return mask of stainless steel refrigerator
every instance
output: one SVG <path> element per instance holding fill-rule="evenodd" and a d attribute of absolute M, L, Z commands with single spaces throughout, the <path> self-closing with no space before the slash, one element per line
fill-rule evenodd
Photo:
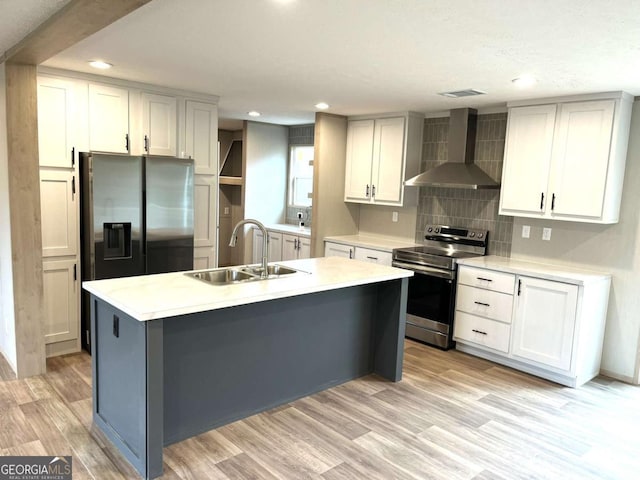
<path fill-rule="evenodd" d="M 151 156 L 133 156 L 93 152 L 80 154 L 81 186 L 81 240 L 82 280 L 92 280 L 177 271 L 193 269 L 194 227 L 193 160 L 169 157 Z M 83 292 L 82 329 L 87 332 L 90 316 L 88 295 Z M 88 350 L 90 340 L 86 332 L 82 342 Z"/>

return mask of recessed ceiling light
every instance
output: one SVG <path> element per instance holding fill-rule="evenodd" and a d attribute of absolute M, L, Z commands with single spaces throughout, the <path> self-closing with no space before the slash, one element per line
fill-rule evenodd
<path fill-rule="evenodd" d="M 261 113 L 257 111 L 250 111 L 249 110 L 248 115 L 252 117 L 257 117 L 261 116 Z"/>
<path fill-rule="evenodd" d="M 532 86 L 536 84 L 537 80 L 531 75 L 526 74 L 516 78 L 512 79 L 512 82 L 517 86 L 521 88 L 524 88 Z"/>
<path fill-rule="evenodd" d="M 329 108 L 329 106 L 328 104 L 324 102 L 320 102 L 315 105 L 315 108 L 323 110 Z"/>
<path fill-rule="evenodd" d="M 94 60 L 96 61 L 89 61 L 89 65 L 93 67 L 93 68 L 102 69 L 108 69 L 112 67 L 113 65 L 109 63 L 102 61 L 98 60 Z"/>

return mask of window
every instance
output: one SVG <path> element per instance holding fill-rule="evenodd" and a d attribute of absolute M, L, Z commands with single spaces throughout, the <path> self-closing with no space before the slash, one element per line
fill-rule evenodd
<path fill-rule="evenodd" d="M 289 174 L 289 205 L 296 207 L 308 207 L 312 205 L 312 201 L 311 197 L 313 188 L 313 170 L 314 146 L 291 146 L 290 151 Z"/>

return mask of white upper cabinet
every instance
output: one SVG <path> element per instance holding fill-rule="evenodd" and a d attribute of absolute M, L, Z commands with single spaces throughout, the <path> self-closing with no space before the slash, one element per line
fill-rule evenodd
<path fill-rule="evenodd" d="M 177 156 L 177 98 L 170 96 L 142 92 L 142 115 L 143 145 L 144 153 L 152 155 L 158 155 Z"/>
<path fill-rule="evenodd" d="M 37 97 L 38 111 L 38 141 L 40 166 L 49 167 L 72 168 L 74 163 L 72 155 L 74 130 L 76 117 L 74 98 L 74 81 L 44 76 L 39 76 Z"/>
<path fill-rule="evenodd" d="M 505 148 L 505 157 L 501 190 L 500 213 L 507 214 L 507 212 L 528 213 L 532 215 L 542 215 L 547 186 L 552 149 L 556 110 L 556 105 L 544 105 L 540 106 L 514 108 L 509 111 L 509 115 Z"/>
<path fill-rule="evenodd" d="M 553 159 L 555 166 L 550 176 L 551 206 L 553 217 L 560 216 L 598 218 L 602 216 L 605 192 L 615 104 L 613 100 L 565 104 L 561 105 L 554 145 Z"/>
<path fill-rule="evenodd" d="M 405 118 L 391 118 L 376 121 L 374 133 L 372 172 L 372 200 L 376 203 L 398 204 L 402 202 L 403 180 L 403 163 Z"/>
<path fill-rule="evenodd" d="M 130 149 L 129 128 L 129 91 L 125 88 L 96 84 L 89 84 L 89 150 L 116 153 L 128 153 Z"/>
<path fill-rule="evenodd" d="M 369 203 L 371 196 L 371 179 L 373 152 L 374 130 L 374 120 L 348 121 L 345 181 L 345 201 L 360 202 Z"/>
<path fill-rule="evenodd" d="M 349 202 L 388 205 L 400 205 L 412 203 L 416 200 L 417 189 L 411 189 L 410 193 L 406 192 L 403 181 L 417 174 L 421 155 L 423 123 L 424 119 L 422 115 L 410 113 L 406 115 L 366 119 L 349 120 L 348 124 L 345 179 L 345 201 Z M 406 202 L 410 196 L 412 201 Z"/>
<path fill-rule="evenodd" d="M 507 215 L 598 223 L 617 223 L 623 182 L 629 133 L 632 99 L 627 93 L 614 94 L 603 94 L 594 99 L 579 98 L 580 102 L 569 99 L 562 103 L 533 106 L 516 106 L 509 109 L 509 115 L 500 201 L 500 214 Z"/>
<path fill-rule="evenodd" d="M 218 152 L 218 116 L 217 105 L 187 100 L 186 105 L 185 142 L 186 154 L 194 159 L 195 169 L 196 174 L 216 175 L 218 172 L 218 160 L 217 156 Z"/>

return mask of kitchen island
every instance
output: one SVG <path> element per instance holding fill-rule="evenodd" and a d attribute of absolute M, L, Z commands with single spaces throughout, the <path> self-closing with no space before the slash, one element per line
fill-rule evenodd
<path fill-rule="evenodd" d="M 370 373 L 375 373 L 391 381 L 401 380 L 407 289 L 407 278 L 413 274 L 409 271 L 334 257 L 291 261 L 278 263 L 296 269 L 296 273 L 278 278 L 224 285 L 213 285 L 183 273 L 175 273 L 85 282 L 82 286 L 91 293 L 91 309 L 94 422 L 146 479 L 162 475 L 162 451 L 163 447 L 217 427 Z"/>

